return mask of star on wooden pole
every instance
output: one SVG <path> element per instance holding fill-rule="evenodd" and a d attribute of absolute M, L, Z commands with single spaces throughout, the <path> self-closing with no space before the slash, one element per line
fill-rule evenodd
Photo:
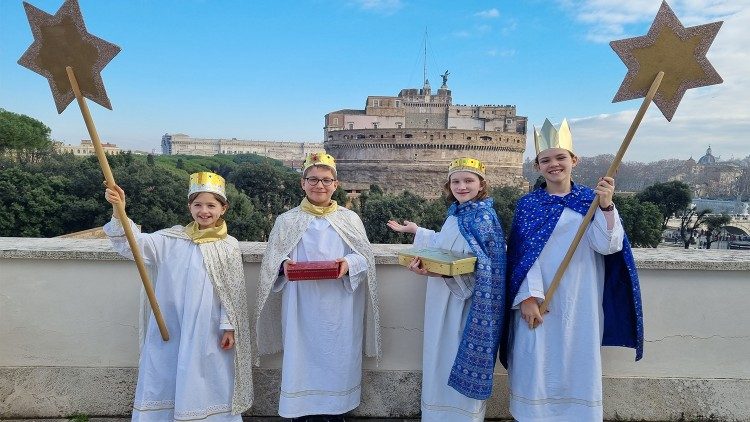
<path fill-rule="evenodd" d="M 706 54 L 723 22 L 717 22 L 686 28 L 680 22 L 665 0 L 661 5 L 647 35 L 610 42 L 611 46 L 628 68 L 628 72 L 612 102 L 645 97 L 624 139 L 607 172 L 606 177 L 614 176 L 651 102 L 656 104 L 669 122 L 672 118 L 686 90 L 692 88 L 722 83 L 722 79 L 706 58 Z M 539 310 L 543 314 L 548 311 L 549 304 L 571 259 L 592 219 L 599 204 L 598 195 L 592 203 L 559 267 L 552 280 Z M 532 321 L 531 328 L 536 326 Z"/>
<path fill-rule="evenodd" d="M 82 95 L 108 109 L 112 109 L 100 73 L 103 69 L 121 50 L 117 45 L 108 42 L 89 33 L 86 29 L 77 0 L 66 0 L 55 15 L 51 15 L 26 2 L 24 6 L 35 40 L 19 60 L 19 64 L 47 78 L 55 101 L 58 113 L 62 112 L 75 98 L 66 70 L 66 65 L 74 68 Z"/>
<path fill-rule="evenodd" d="M 629 69 L 627 74 L 613 100 L 615 102 L 644 97 L 658 72 L 662 70 L 665 74 L 653 101 L 669 122 L 672 118 L 686 90 L 688 89 L 723 83 L 722 79 L 706 57 L 707 52 L 722 25 L 722 21 L 685 28 L 665 1 L 661 6 L 647 34 L 643 36 L 613 41 L 609 44 Z"/>
<path fill-rule="evenodd" d="M 73 99 L 77 101 L 96 153 L 107 187 L 114 189 L 116 184 L 84 96 L 109 109 L 111 105 L 106 93 L 100 73 L 103 69 L 120 51 L 119 47 L 87 32 L 77 0 L 66 0 L 55 15 L 51 15 L 25 2 L 24 5 L 34 38 L 33 42 L 17 63 L 47 78 L 59 113 L 63 112 Z M 121 222 L 163 341 L 167 341 L 170 337 L 162 315 L 140 251 L 122 202 L 114 206 L 114 213 Z"/>

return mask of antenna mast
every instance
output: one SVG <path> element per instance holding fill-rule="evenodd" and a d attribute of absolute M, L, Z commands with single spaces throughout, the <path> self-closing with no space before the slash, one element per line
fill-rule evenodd
<path fill-rule="evenodd" d="M 424 53 L 423 78 L 423 82 L 427 80 L 427 75 L 426 77 L 427 71 L 427 39 L 428 37 L 427 26 L 425 27 L 424 44 Z"/>

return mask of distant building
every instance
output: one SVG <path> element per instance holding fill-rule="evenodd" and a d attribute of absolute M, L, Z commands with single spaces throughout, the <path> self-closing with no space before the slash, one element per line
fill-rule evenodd
<path fill-rule="evenodd" d="M 444 83 L 434 95 L 427 79 L 422 89 L 402 89 L 397 96 L 367 96 L 364 110 L 342 109 L 326 114 L 324 120 L 324 144 L 327 152 L 336 157 L 339 176 L 346 191 L 357 192 L 369 189 L 370 184 L 378 184 L 384 191 L 395 193 L 406 190 L 425 197 L 434 197 L 441 194 L 443 181 L 450 163 L 455 158 L 469 156 L 483 161 L 487 168 L 487 174 L 491 186 L 514 186 L 529 188 L 522 174 L 522 160 L 526 142 L 527 117 L 517 115 L 515 105 L 453 105 L 451 92 Z"/>
<path fill-rule="evenodd" d="M 95 149 L 92 140 L 81 140 L 81 144 L 77 146 L 71 145 L 66 145 L 62 142 L 54 142 L 53 145 L 54 150 L 59 153 L 71 153 L 76 156 L 86 156 L 95 155 Z M 102 147 L 105 153 L 106 154 L 114 155 L 122 153 L 121 149 L 114 144 L 102 142 Z"/>
<path fill-rule="evenodd" d="M 708 209 L 713 214 L 722 214 L 722 213 L 739 216 L 748 216 L 750 207 L 750 204 L 743 202 L 738 199 L 733 201 L 729 200 L 719 200 L 696 198 L 692 200 L 698 212 Z"/>
<path fill-rule="evenodd" d="M 166 155 L 175 155 L 182 154 L 187 155 L 210 156 L 221 154 L 255 154 L 279 160 L 292 167 L 300 167 L 307 153 L 323 151 L 323 144 L 314 142 L 274 141 L 247 140 L 212 138 L 194 138 L 182 133 L 166 134 L 162 136 L 162 153 Z"/>

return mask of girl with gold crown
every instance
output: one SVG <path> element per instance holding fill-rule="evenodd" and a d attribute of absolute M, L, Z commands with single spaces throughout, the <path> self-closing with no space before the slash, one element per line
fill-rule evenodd
<path fill-rule="evenodd" d="M 176 226 L 150 234 L 142 233 L 133 222 L 129 221 L 146 264 L 151 272 L 155 290 L 170 336 L 169 342 L 162 341 L 155 319 L 144 301 L 141 313 L 141 350 L 132 421 L 202 420 L 220 422 L 241 422 L 241 413 L 251 407 L 253 398 L 252 379 L 251 341 L 246 292 L 241 253 L 236 239 L 228 235 L 226 224 L 222 217 L 228 209 L 224 179 L 215 173 L 203 172 L 191 175 L 187 207 L 194 221 L 186 226 Z M 113 219 L 103 227 L 114 247 L 121 255 L 133 259 L 122 225 L 113 212 Z M 125 203 L 125 194 L 119 186 L 105 191 L 105 199 L 112 204 Z"/>
<path fill-rule="evenodd" d="M 257 341 L 259 354 L 270 354 L 283 350 L 281 387 L 279 403 L 279 415 L 299 421 L 343 421 L 343 414 L 360 405 L 362 373 L 362 355 L 380 357 L 379 320 L 374 256 L 362 222 L 356 213 L 340 206 L 331 198 L 338 185 L 334 158 L 326 153 L 313 153 L 306 157 L 300 184 L 306 195 L 299 206 L 278 216 L 272 229 L 261 265 L 256 312 Z M 289 282 L 290 265 L 310 261 L 338 261 L 338 274 L 330 279 Z"/>
<path fill-rule="evenodd" d="M 643 328 L 639 285 L 631 250 L 613 202 L 614 179 L 604 176 L 593 190 L 573 183 L 571 174 L 579 159 L 573 152 L 572 138 L 565 119 L 558 131 L 547 119 L 541 131 L 535 131 L 536 156 L 535 167 L 546 180 L 540 187 L 518 200 L 508 244 L 508 330 L 510 341 L 502 344 L 500 360 L 509 370 L 510 412 L 517 421 L 603 421 L 602 393 L 601 344 L 636 348 L 636 361 L 642 357 Z M 599 197 L 599 208 L 571 260 L 547 313 L 541 316 L 539 307 L 562 260 L 595 196 Z"/>
<path fill-rule="evenodd" d="M 503 327 L 505 295 L 505 240 L 500 222 L 493 207 L 493 199 L 488 197 L 488 185 L 485 179 L 485 166 L 478 160 L 470 158 L 458 158 L 451 163 L 444 188 L 451 205 L 440 233 L 420 227 L 408 220 L 401 224 L 393 220 L 387 222 L 388 227 L 398 232 L 415 234 L 414 246 L 439 248 L 461 253 L 472 253 L 478 257 L 474 273 L 446 277 L 426 271 L 417 257 L 410 263 L 409 270 L 428 277 L 425 302 L 422 394 L 421 401 L 422 421 L 465 421 L 476 422 L 483 421 L 486 409 L 486 400 L 491 395 L 495 362 Z"/>

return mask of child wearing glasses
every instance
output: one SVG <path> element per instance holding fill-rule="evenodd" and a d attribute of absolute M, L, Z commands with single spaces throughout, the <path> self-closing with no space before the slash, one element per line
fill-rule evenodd
<path fill-rule="evenodd" d="M 278 415 L 298 421 L 343 421 L 343 414 L 357 407 L 361 403 L 362 355 L 380 357 L 379 321 L 374 257 L 363 224 L 357 214 L 339 205 L 331 198 L 338 185 L 334 158 L 326 153 L 308 154 L 304 163 L 301 185 L 306 195 L 299 206 L 278 216 L 268 239 L 267 249 L 261 264 L 256 311 L 256 329 L 259 355 L 270 354 L 283 350 L 281 386 Z M 289 264 L 306 261 L 335 261 L 340 264 L 337 279 L 290 282 L 286 276 Z"/>

